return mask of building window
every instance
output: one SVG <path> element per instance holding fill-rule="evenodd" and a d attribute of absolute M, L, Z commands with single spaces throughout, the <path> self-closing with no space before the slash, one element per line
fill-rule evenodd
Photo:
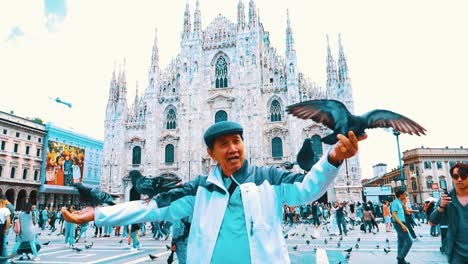
<path fill-rule="evenodd" d="M 447 189 L 447 183 L 445 177 L 439 177 L 439 183 L 440 189 Z"/>
<path fill-rule="evenodd" d="M 26 146 L 25 153 L 27 155 L 29 155 L 30 150 L 30 146 Z"/>
<path fill-rule="evenodd" d="M 3 171 L 3 166 L 0 165 L 0 177 L 2 177 Z"/>
<path fill-rule="evenodd" d="M 38 143 L 41 143 L 42 139 L 40 138 L 38 138 Z"/>
<path fill-rule="evenodd" d="M 34 172 L 34 181 L 37 181 L 38 179 L 39 172 L 40 171 L 36 170 Z"/>
<path fill-rule="evenodd" d="M 165 148 L 165 163 L 168 164 L 174 163 L 174 146 L 171 144 L 167 144 Z"/>
<path fill-rule="evenodd" d="M 417 190 L 417 185 L 415 180 L 412 180 L 412 184 L 411 182 L 412 186 L 412 190 Z"/>
<path fill-rule="evenodd" d="M 17 153 L 18 151 L 18 145 L 16 142 L 14 145 L 14 152 Z"/>
<path fill-rule="evenodd" d="M 7 131 L 8 133 L 7 129 L 3 129 L 3 134 L 6 135 L 7 135 Z"/>
<path fill-rule="evenodd" d="M 15 178 L 16 170 L 16 169 L 17 168 L 13 167 L 12 166 L 10 174 L 10 178 Z"/>
<path fill-rule="evenodd" d="M 215 67 L 216 88 L 224 88 L 228 87 L 228 72 L 226 60 L 225 61 L 224 57 L 219 57 L 217 60 Z"/>
<path fill-rule="evenodd" d="M 436 165 L 437 163 L 437 169 L 442 169 L 442 162 L 441 161 L 437 161 Z"/>
<path fill-rule="evenodd" d="M 426 185 L 427 189 L 431 189 L 432 187 L 432 185 L 433 181 L 431 176 L 430 176 L 426 178 Z"/>
<path fill-rule="evenodd" d="M 427 169 L 431 169 L 431 162 L 429 161 L 425 161 L 424 164 L 424 168 Z"/>
<path fill-rule="evenodd" d="M 281 113 L 281 106 L 278 100 L 273 100 L 270 107 L 270 120 L 273 122 L 281 121 L 282 118 Z"/>
<path fill-rule="evenodd" d="M 132 164 L 141 164 L 141 148 L 140 146 L 136 146 L 133 148 L 132 155 Z"/>
<path fill-rule="evenodd" d="M 414 171 L 414 163 L 410 163 L 409 166 L 410 171 Z"/>
<path fill-rule="evenodd" d="M 16 132 L 16 137 L 20 137 L 20 133 L 18 132 Z"/>
<path fill-rule="evenodd" d="M 174 109 L 170 109 L 167 114 L 166 127 L 166 129 L 176 129 L 176 114 Z"/>
<path fill-rule="evenodd" d="M 215 123 L 223 121 L 227 121 L 228 117 L 227 119 L 227 113 L 225 111 L 221 110 L 219 111 L 217 111 L 215 115 Z"/>
<path fill-rule="evenodd" d="M 36 149 L 36 156 L 39 157 L 40 157 L 41 151 L 41 149 Z"/>
<path fill-rule="evenodd" d="M 283 157 L 283 155 L 282 140 L 278 137 L 276 137 L 272 139 L 272 157 L 275 158 L 279 158 Z"/>
<path fill-rule="evenodd" d="M 26 180 L 27 178 L 28 170 L 27 169 L 23 169 L 23 180 Z"/>
<path fill-rule="evenodd" d="M 312 143 L 312 147 L 314 154 L 314 164 L 320 159 L 323 154 L 323 149 L 322 145 L 321 138 L 319 135 L 315 135 L 311 137 Z"/>
<path fill-rule="evenodd" d="M 27 138 L 29 140 L 31 140 L 31 135 L 28 135 Z"/>
<path fill-rule="evenodd" d="M 449 169 L 453 167 L 456 163 L 455 161 L 449 161 Z"/>
<path fill-rule="evenodd" d="M 1 150 L 5 150 L 6 141 L 1 141 Z"/>

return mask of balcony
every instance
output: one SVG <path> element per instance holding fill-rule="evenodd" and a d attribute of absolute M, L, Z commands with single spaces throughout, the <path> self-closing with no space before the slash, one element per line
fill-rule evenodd
<path fill-rule="evenodd" d="M 0 156 L 8 156 L 8 152 L 4 150 L 0 150 Z"/>
<path fill-rule="evenodd" d="M 160 163 L 160 170 L 177 170 L 179 169 L 178 162 L 175 162 L 171 163 Z"/>

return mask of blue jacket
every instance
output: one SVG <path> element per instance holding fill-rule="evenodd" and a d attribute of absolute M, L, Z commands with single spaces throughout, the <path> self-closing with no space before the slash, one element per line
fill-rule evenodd
<path fill-rule="evenodd" d="M 245 179 L 244 183 L 240 185 L 240 189 L 243 203 L 251 257 L 251 263 L 290 263 L 287 246 L 282 233 L 282 204 L 298 205 L 314 201 L 322 196 L 335 178 L 339 169 L 327 161 L 328 155 L 323 155 L 320 161 L 316 163 L 310 172 L 305 175 L 274 167 L 264 167 L 250 166 L 246 160 L 243 166 L 235 175 L 242 175 Z M 124 225 L 139 222 L 149 222 L 159 220 L 175 221 L 187 216 L 192 216 L 192 222 L 188 244 L 188 256 L 187 263 L 210 263 L 215 245 L 228 202 L 229 194 L 223 184 L 221 170 L 219 166 L 213 170 L 209 176 L 200 176 L 181 187 L 159 195 L 147 204 L 143 201 L 134 201 L 107 207 L 95 208 L 95 222 L 96 226 L 111 225 Z"/>

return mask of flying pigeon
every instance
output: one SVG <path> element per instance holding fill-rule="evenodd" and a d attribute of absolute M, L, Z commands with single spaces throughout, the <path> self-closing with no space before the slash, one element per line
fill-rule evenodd
<path fill-rule="evenodd" d="M 170 174 L 170 176 L 144 177 L 138 170 L 134 170 L 130 172 L 128 177 L 130 178 L 135 189 L 138 193 L 146 195 L 151 198 L 160 193 L 166 192 L 174 188 L 182 186 L 182 180 L 178 176 Z"/>
<path fill-rule="evenodd" d="M 291 248 L 296 251 L 298 248 L 298 246 L 296 245 Z"/>
<path fill-rule="evenodd" d="M 114 198 L 109 194 L 103 191 L 96 187 L 92 187 L 92 188 L 84 186 L 84 185 L 78 182 L 73 184 L 74 187 L 78 190 L 80 199 L 81 201 L 86 203 L 94 207 L 105 204 L 110 205 L 116 205 L 113 201 Z"/>
<path fill-rule="evenodd" d="M 50 244 L 51 241 L 48 241 L 42 244 L 42 245 L 46 246 Z"/>
<path fill-rule="evenodd" d="M 352 251 L 354 249 L 351 247 L 345 250 L 344 251 L 348 252 L 348 253 Z"/>
<path fill-rule="evenodd" d="M 152 261 L 157 258 L 158 258 L 158 257 L 151 254 L 149 254 L 149 256 Z"/>
<path fill-rule="evenodd" d="M 297 154 L 296 159 L 297 163 L 302 170 L 306 171 L 310 171 L 314 165 L 314 151 L 312 148 L 312 141 L 310 138 L 306 138 L 302 144 L 301 148 Z"/>
<path fill-rule="evenodd" d="M 414 121 L 400 114 L 388 110 L 376 109 L 362 115 L 358 116 L 351 114 L 344 104 L 336 100 L 330 100 L 322 99 L 320 100 L 312 100 L 294 104 L 287 107 L 286 111 L 290 114 L 302 119 L 311 119 L 315 122 L 320 123 L 333 130 L 333 133 L 323 138 L 322 141 L 326 144 L 333 145 L 338 141 L 337 136 L 339 134 L 348 135 L 348 131 L 354 131 L 357 137 L 365 134 L 365 129 L 370 129 L 379 127 L 386 128 L 392 127 L 400 132 L 409 134 L 424 135 L 426 130 L 420 125 Z"/>

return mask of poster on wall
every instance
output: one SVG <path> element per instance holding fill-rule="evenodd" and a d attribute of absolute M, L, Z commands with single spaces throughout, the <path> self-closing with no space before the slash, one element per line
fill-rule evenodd
<path fill-rule="evenodd" d="M 85 150 L 77 147 L 54 141 L 48 141 L 47 155 L 46 160 L 46 175 L 45 184 L 64 186 L 72 186 L 76 182 L 82 183 L 83 177 L 83 172 L 85 156 Z"/>

